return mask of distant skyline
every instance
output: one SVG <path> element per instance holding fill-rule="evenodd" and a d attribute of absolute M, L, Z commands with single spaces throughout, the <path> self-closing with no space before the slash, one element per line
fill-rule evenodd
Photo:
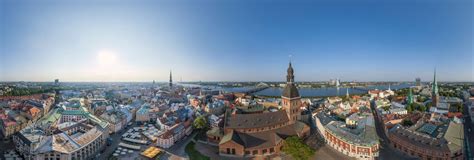
<path fill-rule="evenodd" d="M 161 1 L 141 0 L 120 2 L 81 0 L 62 1 L 52 0 L 0 0 L 0 81 L 53 81 L 57 79 L 71 82 L 86 81 L 105 82 L 114 81 L 167 82 L 171 71 L 175 82 L 184 81 L 285 81 L 287 65 L 291 54 L 296 81 L 325 81 L 336 78 L 346 81 L 414 81 L 418 76 L 423 81 L 431 81 L 436 66 L 438 81 L 474 81 L 473 22 L 473 2 L 469 0 L 362 0 L 357 2 L 348 0 L 283 1 L 226 1 L 208 0 L 186 1 Z"/>

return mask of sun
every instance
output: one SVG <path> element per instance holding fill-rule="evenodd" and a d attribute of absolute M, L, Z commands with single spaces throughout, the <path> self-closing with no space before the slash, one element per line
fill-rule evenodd
<path fill-rule="evenodd" d="M 104 66 L 109 66 L 113 65 L 117 63 L 117 58 L 116 53 L 113 52 L 109 50 L 102 50 L 98 52 L 97 58 L 99 65 Z"/>

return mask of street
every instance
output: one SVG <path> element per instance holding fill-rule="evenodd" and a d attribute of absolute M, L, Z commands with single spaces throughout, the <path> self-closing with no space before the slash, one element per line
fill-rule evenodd
<path fill-rule="evenodd" d="M 473 126 L 469 112 L 469 106 L 471 102 L 469 100 L 470 95 L 468 92 L 464 91 L 463 92 L 464 97 L 463 95 L 464 105 L 463 110 L 464 120 L 464 124 L 465 144 L 466 151 L 467 153 L 465 155 L 467 160 L 468 159 L 472 159 L 474 151 L 472 147 L 474 145 L 474 141 L 468 139 L 474 137 L 474 133 L 472 131 L 472 124 Z"/>
<path fill-rule="evenodd" d="M 185 148 L 188 143 L 192 140 L 195 135 L 196 137 L 197 132 L 193 132 L 192 134 L 176 142 L 172 147 L 166 149 L 162 149 L 164 150 L 169 154 L 171 155 L 169 159 L 175 160 L 182 159 L 187 159 L 188 157 L 187 153 L 185 152 Z"/>
<path fill-rule="evenodd" d="M 374 117 L 374 119 L 377 135 L 379 136 L 380 140 L 379 159 L 382 160 L 386 160 L 411 159 L 417 159 L 419 158 L 412 157 L 394 148 L 390 145 L 390 142 L 386 134 L 385 135 L 384 127 L 382 123 L 378 117 L 378 114 L 375 109 L 375 103 L 373 100 L 371 103 L 371 109 L 373 113 Z"/>
<path fill-rule="evenodd" d="M 106 159 L 113 153 L 118 146 L 118 145 L 121 141 L 121 134 L 119 134 L 124 132 L 122 131 L 126 131 L 129 127 L 128 127 L 124 129 L 119 133 L 115 133 L 109 136 L 113 139 L 113 143 L 109 146 L 106 146 L 105 151 L 102 153 L 100 153 L 99 159 L 105 160 Z"/>

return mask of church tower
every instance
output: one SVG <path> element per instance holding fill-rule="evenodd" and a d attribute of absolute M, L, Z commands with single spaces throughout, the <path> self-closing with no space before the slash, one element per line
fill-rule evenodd
<path fill-rule="evenodd" d="M 299 94 L 299 92 L 294 83 L 294 78 L 293 69 L 290 61 L 287 71 L 287 83 L 283 91 L 282 96 L 282 105 L 284 109 L 285 109 L 290 120 L 290 124 L 295 123 L 298 119 L 299 121 L 301 116 L 301 112 L 300 108 L 302 104 L 301 102 L 301 98 Z"/>
<path fill-rule="evenodd" d="M 432 84 L 432 106 L 436 107 L 436 105 L 437 107 L 439 102 L 439 98 L 438 87 L 436 77 L 436 70 L 435 68 L 434 74 L 434 78 Z"/>
<path fill-rule="evenodd" d="M 349 100 L 350 97 L 348 89 L 350 88 L 346 88 L 346 98 L 348 98 Z"/>
<path fill-rule="evenodd" d="M 170 69 L 170 73 L 169 86 L 170 90 L 172 87 L 172 73 Z"/>
<path fill-rule="evenodd" d="M 414 99 L 413 95 L 412 90 L 413 89 L 409 88 L 409 93 L 407 97 L 407 101 L 406 99 L 407 103 L 408 104 L 413 104 L 414 103 Z"/>

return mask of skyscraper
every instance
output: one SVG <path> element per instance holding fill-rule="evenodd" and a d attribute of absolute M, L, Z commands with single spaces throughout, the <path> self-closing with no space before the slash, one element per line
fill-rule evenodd
<path fill-rule="evenodd" d="M 439 98 L 438 87 L 436 77 L 436 68 L 434 71 L 434 76 L 432 84 L 432 106 L 436 107 L 436 105 L 437 107 L 439 102 Z"/>
<path fill-rule="evenodd" d="M 416 86 L 421 86 L 421 79 L 420 78 L 416 78 Z"/>

